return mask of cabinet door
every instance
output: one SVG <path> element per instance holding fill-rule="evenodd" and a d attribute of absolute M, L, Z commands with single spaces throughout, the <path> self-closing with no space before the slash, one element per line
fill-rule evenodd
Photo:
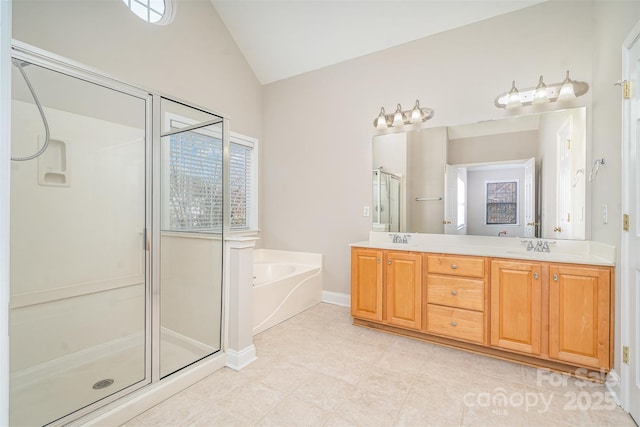
<path fill-rule="evenodd" d="M 382 321 L 382 255 L 382 251 L 373 249 L 352 248 L 351 273 L 351 315 L 354 317 L 371 320 Z"/>
<path fill-rule="evenodd" d="M 386 278 L 386 320 L 388 324 L 415 329 L 421 329 L 422 262 L 422 254 L 389 251 L 386 258 L 387 265 Z"/>
<path fill-rule="evenodd" d="M 541 297 L 542 293 L 541 278 L 541 265 L 536 263 L 504 261 L 492 261 L 491 266 L 491 345 L 501 348 L 539 355 L 541 351 Z"/>
<path fill-rule="evenodd" d="M 606 268 L 550 265 L 549 299 L 549 357 L 576 364 L 606 369 L 610 368 L 609 352 L 610 336 L 610 269 Z"/>

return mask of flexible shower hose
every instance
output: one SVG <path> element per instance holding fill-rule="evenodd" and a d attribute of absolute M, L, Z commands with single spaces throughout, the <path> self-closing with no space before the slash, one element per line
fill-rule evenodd
<path fill-rule="evenodd" d="M 21 157 L 11 157 L 11 160 L 16 161 L 26 161 L 34 159 L 38 157 L 45 152 L 47 148 L 49 143 L 50 135 L 48 123 L 45 115 L 41 105 L 28 77 L 25 72 L 21 61 L 13 59 L 13 65 L 17 67 L 24 79 L 41 116 L 45 130 L 45 140 L 43 146 L 34 154 L 29 156 Z"/>

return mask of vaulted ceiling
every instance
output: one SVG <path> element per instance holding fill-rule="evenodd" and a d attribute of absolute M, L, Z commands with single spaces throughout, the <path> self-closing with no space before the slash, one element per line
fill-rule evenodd
<path fill-rule="evenodd" d="M 438 33 L 537 4 L 544 0 L 312 0 L 211 0 L 217 11 L 261 83 L 265 84 L 324 67 Z"/>

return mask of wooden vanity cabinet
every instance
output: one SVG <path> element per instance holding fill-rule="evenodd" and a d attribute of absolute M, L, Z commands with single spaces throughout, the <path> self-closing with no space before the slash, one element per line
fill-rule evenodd
<path fill-rule="evenodd" d="M 572 373 L 578 367 L 608 371 L 612 364 L 613 313 L 612 300 L 613 267 L 493 258 L 478 256 L 441 254 L 353 247 L 352 252 L 352 279 L 351 312 L 356 324 L 528 364 Z"/>
<path fill-rule="evenodd" d="M 486 336 L 485 313 L 486 289 L 485 284 L 486 260 L 481 257 L 469 257 L 438 254 L 425 254 L 426 264 L 426 280 L 427 284 L 426 299 L 427 303 L 426 312 L 426 332 L 443 336 L 467 341 L 484 345 Z"/>
<path fill-rule="evenodd" d="M 553 265 L 549 266 L 549 357 L 565 362 L 609 370 L 611 364 L 610 355 L 611 327 L 613 323 L 611 319 L 611 279 L 612 269 L 583 266 Z"/>
<path fill-rule="evenodd" d="M 502 261 L 493 260 L 491 264 L 491 346 L 537 355 L 541 355 L 542 325 L 542 269 L 541 264 L 518 261 Z"/>
<path fill-rule="evenodd" d="M 352 248 L 351 265 L 351 314 L 353 317 L 377 321 L 382 321 L 383 283 L 383 251 L 376 249 Z"/>
<path fill-rule="evenodd" d="M 422 304 L 422 255 L 418 253 L 389 251 L 386 255 L 386 271 L 385 288 L 386 303 L 384 319 L 388 324 L 417 330 L 421 329 L 422 321 L 421 310 Z"/>
<path fill-rule="evenodd" d="M 351 316 L 358 318 L 372 320 L 400 327 L 420 330 L 422 323 L 421 309 L 422 287 L 422 254 L 400 251 L 384 251 L 375 249 L 359 248 L 352 248 Z"/>

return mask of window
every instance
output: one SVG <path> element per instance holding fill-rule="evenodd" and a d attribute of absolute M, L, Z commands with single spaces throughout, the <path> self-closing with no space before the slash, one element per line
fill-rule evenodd
<path fill-rule="evenodd" d="M 223 195 L 222 186 L 222 144 L 221 139 L 213 137 L 202 132 L 191 131 L 170 135 L 168 160 L 169 166 L 169 229 L 173 231 L 199 231 L 220 232 L 222 228 L 222 199 Z"/>
<path fill-rule="evenodd" d="M 123 0 L 123 1 L 130 11 L 140 18 L 150 23 L 161 25 L 165 25 L 171 22 L 173 18 L 174 5 L 172 0 Z"/>
<path fill-rule="evenodd" d="M 518 210 L 517 197 L 517 193 L 518 181 L 503 181 L 501 182 L 487 182 L 486 187 L 486 225 L 493 225 L 517 224 L 517 214 Z"/>
<path fill-rule="evenodd" d="M 168 151 L 168 222 L 164 228 L 173 231 L 213 232 L 218 234 L 222 229 L 223 190 L 222 167 L 223 152 L 220 132 L 202 129 L 175 134 L 170 136 Z M 230 137 L 229 185 L 230 207 L 230 228 L 234 231 L 249 231 L 257 229 L 257 154 L 257 140 L 231 132 Z M 172 128 L 177 129 L 186 125 L 175 120 L 171 120 Z"/>
<path fill-rule="evenodd" d="M 230 225 L 231 229 L 237 231 L 257 229 L 257 142 L 256 140 L 231 132 L 230 137 Z"/>

